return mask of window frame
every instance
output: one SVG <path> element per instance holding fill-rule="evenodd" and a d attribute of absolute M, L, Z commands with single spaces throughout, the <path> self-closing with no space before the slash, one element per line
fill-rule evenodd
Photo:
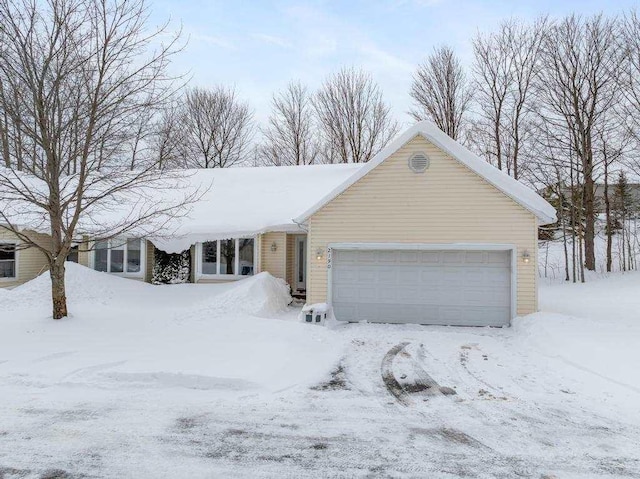
<path fill-rule="evenodd" d="M 107 271 L 97 271 L 118 276 L 134 278 L 144 278 L 146 271 L 146 241 L 139 237 L 140 245 L 140 270 L 137 272 L 127 272 L 128 258 L 128 242 L 131 240 L 137 238 L 125 238 L 121 239 L 116 239 L 103 240 L 107 242 Z M 111 258 L 112 244 L 116 244 L 116 248 L 122 247 L 124 251 L 123 260 L 123 272 L 111 272 Z M 95 256 L 97 251 L 96 246 L 98 242 L 93 241 L 91 245 L 90 263 L 89 267 L 95 271 Z"/>
<path fill-rule="evenodd" d="M 0 277 L 0 282 L 13 282 L 18 281 L 19 275 L 19 242 L 17 241 L 1 239 L 0 244 L 5 245 L 14 245 L 14 276 L 10 277 Z"/>
<path fill-rule="evenodd" d="M 201 279 L 232 280 L 236 280 L 248 278 L 258 273 L 258 238 L 253 236 L 246 237 L 230 238 L 225 239 L 201 242 L 196 243 L 195 247 L 196 261 L 196 280 Z M 242 239 L 253 239 L 253 275 L 243 275 L 239 274 L 240 270 L 240 257 L 239 244 Z M 235 249 L 234 264 L 234 268 L 235 274 L 221 274 L 221 241 L 233 240 Z M 216 270 L 217 274 L 203 273 L 203 243 L 208 242 L 213 242 L 217 242 Z"/>

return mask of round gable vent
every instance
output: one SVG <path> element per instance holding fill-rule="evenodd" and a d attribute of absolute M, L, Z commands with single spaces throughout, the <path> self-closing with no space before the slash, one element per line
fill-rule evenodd
<path fill-rule="evenodd" d="M 412 171 L 416 173 L 424 173 L 429 167 L 430 161 L 428 157 L 423 153 L 414 153 L 409 159 L 409 166 Z"/>

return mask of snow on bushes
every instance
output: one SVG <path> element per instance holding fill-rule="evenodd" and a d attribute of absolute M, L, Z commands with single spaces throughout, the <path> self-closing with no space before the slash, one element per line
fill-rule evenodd
<path fill-rule="evenodd" d="M 186 250 L 180 253 L 172 254 L 166 253 L 161 250 L 155 249 L 155 258 L 152 276 L 152 284 L 177 284 L 190 282 L 190 251 Z"/>

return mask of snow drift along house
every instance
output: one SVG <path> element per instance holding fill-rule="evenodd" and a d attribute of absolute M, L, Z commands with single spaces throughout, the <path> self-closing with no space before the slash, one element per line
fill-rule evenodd
<path fill-rule="evenodd" d="M 415 124 L 365 165 L 330 165 L 200 170 L 195 177 L 214 184 L 186 219 L 182 220 L 174 238 L 132 238 L 94 245 L 94 250 L 72 259 L 98 270 L 149 281 L 156 248 L 172 253 L 190 249 L 192 282 L 237 280 L 263 270 L 286 280 L 294 293 L 305 296 L 308 303 L 330 302 L 339 320 L 458 325 L 507 325 L 514 316 L 537 310 L 537 227 L 555 221 L 555 210 L 539 195 L 467 150 L 428 121 Z M 26 281 L 44 264 L 24 251 L 0 255 L 0 265 L 14 261 L 13 268 L 0 266 L 3 284 L 11 285 Z M 14 278 L 5 277 L 13 270 Z"/>

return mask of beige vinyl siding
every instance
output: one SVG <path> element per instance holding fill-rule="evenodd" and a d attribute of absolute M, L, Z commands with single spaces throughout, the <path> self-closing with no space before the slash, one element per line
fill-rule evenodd
<path fill-rule="evenodd" d="M 48 269 L 48 263 L 46 257 L 41 251 L 34 247 L 17 250 L 17 276 L 16 280 L 0 279 L 0 287 L 13 287 L 28 281 L 36 277 Z M 0 229 L 0 241 L 16 242 L 18 248 L 21 248 L 21 241 L 12 233 L 4 229 Z M 28 232 L 29 238 L 41 245 L 47 245 L 51 242 L 50 236 L 38 233 Z"/>
<path fill-rule="evenodd" d="M 153 270 L 155 259 L 155 248 L 153 244 L 149 241 L 145 240 L 146 257 L 145 258 L 145 272 L 144 281 L 150 283 L 152 280 L 153 274 Z"/>
<path fill-rule="evenodd" d="M 527 314 L 537 310 L 536 260 L 537 256 L 537 221 L 534 215 L 470 170 L 419 135 L 312 216 L 309 221 L 308 247 L 309 269 L 307 284 L 309 303 L 325 302 L 327 298 L 327 275 L 326 254 L 320 262 L 311 253 L 319 248 L 326 250 L 328 243 L 343 242 L 455 243 L 504 243 L 517 245 L 517 308 L 518 314 Z M 408 158 L 415 152 L 427 153 L 431 161 L 429 169 L 423 174 L 413 173 L 408 166 Z M 531 253 L 531 263 L 525 264 L 518 258 L 525 248 Z"/>
<path fill-rule="evenodd" d="M 196 283 L 196 263 L 197 259 L 196 252 L 196 244 L 192 245 L 191 246 L 189 250 L 190 252 L 190 276 L 189 281 L 192 283 Z"/>
<path fill-rule="evenodd" d="M 90 247 L 89 237 L 83 236 L 83 242 L 79 245 L 78 258 L 78 264 L 89 267 L 90 261 L 90 255 L 93 252 L 89 249 Z"/>
<path fill-rule="evenodd" d="M 294 285 L 295 269 L 296 238 L 297 235 L 288 234 L 287 237 L 287 252 L 286 265 L 287 265 L 286 278 L 285 279 L 289 285 L 291 285 L 292 289 L 295 289 Z"/>
<path fill-rule="evenodd" d="M 267 271 L 272 275 L 286 280 L 286 261 L 288 248 L 287 247 L 287 234 L 283 232 L 270 232 L 262 235 L 260 242 L 260 271 Z M 275 242 L 276 246 L 276 252 L 272 251 L 270 246 Z"/>

